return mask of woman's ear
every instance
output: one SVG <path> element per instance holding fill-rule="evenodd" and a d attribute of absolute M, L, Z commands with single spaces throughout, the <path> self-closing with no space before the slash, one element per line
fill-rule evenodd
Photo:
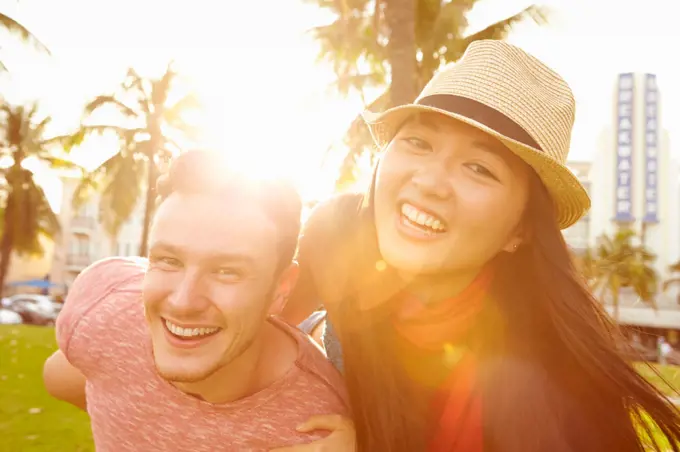
<path fill-rule="evenodd" d="M 503 251 L 510 253 L 513 253 L 518 250 L 520 246 L 524 244 L 529 243 L 531 234 L 529 229 L 525 222 L 519 224 L 516 229 L 509 239 L 505 246 L 503 247 Z"/>

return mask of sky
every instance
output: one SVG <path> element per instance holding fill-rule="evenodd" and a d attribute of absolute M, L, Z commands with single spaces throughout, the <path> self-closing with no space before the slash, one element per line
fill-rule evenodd
<path fill-rule="evenodd" d="M 78 125 L 83 104 L 97 95 L 112 92 L 131 65 L 144 75 L 159 75 L 173 56 L 187 81 L 198 89 L 205 103 L 205 144 L 222 149 L 245 166 L 275 169 L 297 180 L 306 198 L 322 197 L 331 191 L 338 155 L 333 155 L 320 170 L 328 147 L 341 139 L 343 132 L 363 106 L 357 95 L 344 100 L 327 88 L 334 77 L 329 65 L 317 63 L 317 47 L 306 30 L 331 19 L 311 3 L 300 0 L 265 0 L 246 2 L 131 0 L 0 0 L 0 10 L 27 26 L 53 51 L 51 57 L 29 52 L 0 33 L 0 58 L 11 69 L 11 76 L 0 76 L 0 90 L 12 103 L 40 99 L 41 112 L 54 117 L 53 133 L 62 133 Z M 596 150 L 598 136 L 611 124 L 613 87 L 618 72 L 648 72 L 657 73 L 662 105 L 662 125 L 669 130 L 673 154 L 678 157 L 676 142 L 680 142 L 680 104 L 669 101 L 680 97 L 680 66 L 669 56 L 676 55 L 680 32 L 674 22 L 680 10 L 672 1 L 653 0 L 642 2 L 599 2 L 548 0 L 542 3 L 551 9 L 549 26 L 539 27 L 530 22 L 515 28 L 508 39 L 547 63 L 570 83 L 578 103 L 570 160 L 591 160 Z M 531 3 L 523 0 L 481 0 L 469 16 L 471 32 L 516 12 Z M 106 140 L 90 140 L 73 158 L 91 168 L 115 150 Z M 61 200 L 61 189 L 56 176 L 36 167 L 36 176 L 57 209 Z"/>

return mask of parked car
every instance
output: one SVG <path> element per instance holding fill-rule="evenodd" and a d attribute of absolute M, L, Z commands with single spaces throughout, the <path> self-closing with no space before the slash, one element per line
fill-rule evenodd
<path fill-rule="evenodd" d="M 60 310 L 55 307 L 55 303 L 48 297 L 44 295 L 32 294 L 19 294 L 8 297 L 7 308 L 8 309 L 20 315 L 24 324 L 41 325 L 54 325 L 58 314 Z"/>
<path fill-rule="evenodd" d="M 24 322 L 20 314 L 8 309 L 0 308 L 0 324 L 20 324 Z"/>

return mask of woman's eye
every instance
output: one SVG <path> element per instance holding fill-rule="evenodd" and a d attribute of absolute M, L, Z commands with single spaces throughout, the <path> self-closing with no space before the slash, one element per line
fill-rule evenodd
<path fill-rule="evenodd" d="M 482 165 L 474 163 L 466 165 L 471 169 L 471 170 L 478 174 L 482 176 L 491 178 L 498 181 L 498 179 L 492 172 Z"/>
<path fill-rule="evenodd" d="M 416 137 L 407 137 L 402 140 L 407 143 L 411 148 L 416 150 L 419 152 L 428 152 L 432 151 L 432 146 L 426 141 Z"/>

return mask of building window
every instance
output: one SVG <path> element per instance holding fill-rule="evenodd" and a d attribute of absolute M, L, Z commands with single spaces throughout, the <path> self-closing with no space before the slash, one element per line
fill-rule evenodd
<path fill-rule="evenodd" d="M 70 250 L 72 254 L 80 256 L 86 256 L 90 254 L 90 242 L 89 237 L 85 235 L 75 234 L 72 238 L 70 245 Z"/>

